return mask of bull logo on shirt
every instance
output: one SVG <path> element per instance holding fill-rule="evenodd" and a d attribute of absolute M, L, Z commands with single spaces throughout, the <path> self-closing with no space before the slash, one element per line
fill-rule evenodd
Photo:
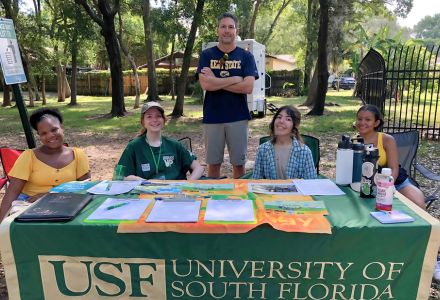
<path fill-rule="evenodd" d="M 220 77 L 224 78 L 225 77 L 229 77 L 230 73 L 229 75 L 229 71 L 226 71 L 224 70 L 220 72 Z"/>
<path fill-rule="evenodd" d="M 163 160 L 165 164 L 166 167 L 170 167 L 174 162 L 174 156 L 163 156 Z"/>

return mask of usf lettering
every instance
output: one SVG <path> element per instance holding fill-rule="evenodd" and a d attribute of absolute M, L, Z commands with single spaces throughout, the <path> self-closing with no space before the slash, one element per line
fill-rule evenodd
<path fill-rule="evenodd" d="M 54 256 L 39 256 L 40 269 L 45 299 L 55 299 L 60 300 L 76 298 L 77 299 L 87 300 L 97 299 L 103 297 L 116 297 L 114 299 L 143 297 L 147 299 L 162 300 L 166 300 L 165 260 L 156 259 L 132 258 L 108 258 L 86 257 Z"/>

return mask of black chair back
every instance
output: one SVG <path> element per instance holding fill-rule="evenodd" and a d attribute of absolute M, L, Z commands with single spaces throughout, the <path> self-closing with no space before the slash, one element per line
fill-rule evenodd
<path fill-rule="evenodd" d="M 397 144 L 399 160 L 399 164 L 406 170 L 409 176 L 413 178 L 415 174 L 414 165 L 414 160 L 416 159 L 417 151 L 419 143 L 419 132 L 417 130 L 411 131 L 392 133 L 388 133 L 393 136 Z"/>

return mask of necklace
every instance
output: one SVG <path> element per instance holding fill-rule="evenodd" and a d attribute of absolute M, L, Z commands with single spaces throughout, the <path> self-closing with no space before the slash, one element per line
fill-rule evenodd
<path fill-rule="evenodd" d="M 159 151 L 157 159 L 157 161 L 151 146 L 148 140 L 147 136 L 145 136 L 145 139 L 148 145 L 152 155 L 154 163 L 156 170 L 156 175 L 160 172 L 158 172 L 160 161 L 161 154 L 162 138 L 160 141 Z"/>

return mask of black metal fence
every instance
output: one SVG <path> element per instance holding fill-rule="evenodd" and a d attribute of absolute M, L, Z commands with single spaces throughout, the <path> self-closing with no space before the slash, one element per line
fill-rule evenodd
<path fill-rule="evenodd" d="M 385 118 L 384 131 L 389 132 L 396 132 L 410 130 L 419 130 L 424 137 L 438 140 L 440 136 L 440 105 L 439 101 L 440 91 L 440 67 L 439 46 L 415 46 L 403 47 L 391 48 L 387 54 L 386 63 L 380 53 L 371 49 L 361 62 L 359 75 L 360 81 L 357 92 L 364 103 L 374 104 L 382 110 Z"/>

